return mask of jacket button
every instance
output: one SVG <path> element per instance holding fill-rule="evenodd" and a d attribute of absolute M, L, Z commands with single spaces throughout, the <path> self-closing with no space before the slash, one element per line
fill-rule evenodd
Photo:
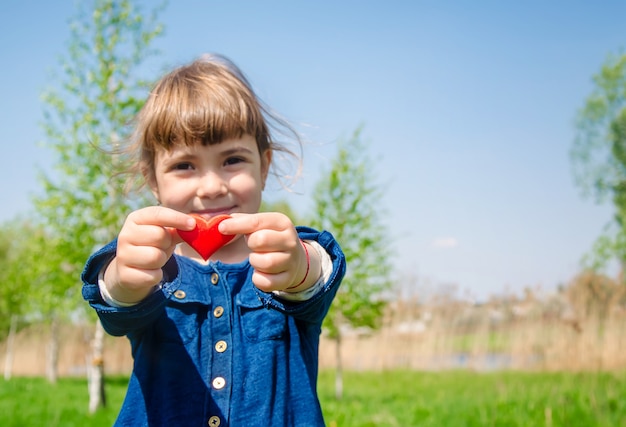
<path fill-rule="evenodd" d="M 217 390 L 218 390 L 222 389 L 225 385 L 226 384 L 226 380 L 222 377 L 215 377 L 212 382 L 212 386 Z"/>
<path fill-rule="evenodd" d="M 213 310 L 214 317 L 218 318 L 222 316 L 224 312 L 224 308 L 222 306 L 218 306 Z"/>
<path fill-rule="evenodd" d="M 218 353 L 222 353 L 225 352 L 228 346 L 226 341 L 222 340 L 220 340 L 215 344 L 215 348 Z"/>
<path fill-rule="evenodd" d="M 208 421 L 208 426 L 213 427 L 219 427 L 221 423 L 221 421 L 219 417 L 217 416 L 211 416 Z"/>
<path fill-rule="evenodd" d="M 213 273 L 210 279 L 212 284 L 215 285 L 218 283 L 219 279 L 219 275 L 217 273 Z"/>
<path fill-rule="evenodd" d="M 176 290 L 174 294 L 175 298 L 179 299 L 183 299 L 187 296 L 186 295 L 185 291 L 178 289 L 180 290 Z"/>

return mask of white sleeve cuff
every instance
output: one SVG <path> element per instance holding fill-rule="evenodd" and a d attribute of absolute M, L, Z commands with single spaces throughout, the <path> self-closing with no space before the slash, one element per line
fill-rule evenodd
<path fill-rule="evenodd" d="M 131 307 L 139 303 L 128 303 L 119 301 L 113 298 L 110 294 L 104 280 L 104 273 L 108 265 L 107 263 L 100 271 L 98 275 L 98 283 L 100 294 L 104 301 L 110 306 L 118 308 Z M 154 292 L 161 288 L 162 284 L 159 284 L 154 287 Z"/>
<path fill-rule="evenodd" d="M 137 304 L 132 303 L 126 303 L 115 300 L 110 294 L 104 280 L 104 273 L 108 265 L 107 263 L 100 271 L 98 275 L 98 284 L 101 295 L 105 303 L 113 307 L 121 308 L 124 307 L 129 307 Z"/>
<path fill-rule="evenodd" d="M 317 241 L 305 240 L 318 253 L 321 264 L 321 273 L 317 282 L 309 288 L 299 292 L 273 291 L 273 294 L 283 299 L 291 301 L 304 301 L 308 300 L 321 291 L 330 278 L 333 270 L 332 260 L 324 248 Z"/>

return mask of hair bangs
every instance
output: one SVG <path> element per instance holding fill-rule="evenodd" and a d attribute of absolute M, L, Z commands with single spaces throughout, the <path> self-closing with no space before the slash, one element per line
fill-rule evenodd
<path fill-rule="evenodd" d="M 231 138 L 238 138 L 245 134 L 254 136 L 261 151 L 268 147 L 269 138 L 267 126 L 260 106 L 255 96 L 248 87 L 229 73 L 215 73 L 222 70 L 214 70 L 210 73 L 201 69 L 213 65 L 199 61 L 194 63 L 195 67 L 188 67 L 172 74 L 154 89 L 143 110 L 151 119 L 145 128 L 144 139 L 145 145 L 153 151 L 160 148 L 168 150 L 176 144 L 182 143 L 188 145 L 199 143 L 204 145 L 215 144 Z"/>

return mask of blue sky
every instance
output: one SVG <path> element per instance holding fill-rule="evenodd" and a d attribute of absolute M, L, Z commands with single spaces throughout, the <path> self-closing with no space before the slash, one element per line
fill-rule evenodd
<path fill-rule="evenodd" d="M 387 190 L 380 205 L 386 210 L 397 273 L 416 294 L 455 287 L 463 294 L 483 298 L 494 293 L 520 292 L 525 287 L 551 289 L 570 280 L 580 269 L 579 262 L 610 218 L 612 209 L 582 198 L 573 181 L 569 153 L 574 135 L 574 116 L 592 89 L 591 79 L 608 56 L 626 46 L 626 2 L 556 1 L 552 2 L 452 1 L 247 1 L 173 0 L 161 16 L 167 32 L 156 43 L 162 55 L 149 72 L 159 75 L 163 65 L 179 65 L 205 52 L 219 52 L 231 58 L 244 70 L 263 99 L 299 127 L 312 142 L 305 150 L 304 173 L 291 195 L 279 189 L 266 194 L 269 199 L 285 198 L 301 213 L 310 207 L 311 189 L 336 151 L 336 141 L 351 134 L 362 123 L 375 165 L 371 176 Z M 31 195 L 38 191 L 36 169 L 51 167 L 53 152 L 40 147 L 42 108 L 39 98 L 68 43 L 68 20 L 74 13 L 74 0 L 47 2 L 10 0 L 0 3 L 4 23 L 0 29 L 0 49 L 4 66 L 0 70 L 0 121 L 3 131 L 4 162 L 0 172 L 0 222 L 29 211 Z"/>

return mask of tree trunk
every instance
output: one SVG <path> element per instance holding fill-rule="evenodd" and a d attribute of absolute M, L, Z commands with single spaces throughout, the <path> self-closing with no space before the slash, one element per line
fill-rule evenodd
<path fill-rule="evenodd" d="M 341 353 L 342 338 L 340 330 L 338 331 L 336 339 L 336 366 L 335 389 L 335 396 L 337 400 L 341 400 L 343 396 L 343 369 Z"/>
<path fill-rule="evenodd" d="M 53 314 L 50 325 L 50 335 L 46 357 L 46 378 L 50 383 L 55 384 L 58 378 L 58 365 L 59 343 L 59 324 L 57 316 Z"/>
<path fill-rule="evenodd" d="M 17 330 L 17 323 L 18 317 L 16 314 L 12 314 L 10 321 L 10 326 L 9 333 L 7 339 L 7 345 L 5 357 L 4 370 L 4 379 L 8 381 L 11 379 L 14 356 L 15 350 L 14 345 L 15 341 L 15 337 Z"/>
<path fill-rule="evenodd" d="M 103 359 L 104 343 L 104 339 L 105 333 L 100 320 L 97 320 L 93 339 L 91 342 L 91 360 L 87 367 L 88 371 L 89 413 L 95 413 L 98 408 L 106 406 L 106 398 L 104 380 L 104 363 Z"/>

